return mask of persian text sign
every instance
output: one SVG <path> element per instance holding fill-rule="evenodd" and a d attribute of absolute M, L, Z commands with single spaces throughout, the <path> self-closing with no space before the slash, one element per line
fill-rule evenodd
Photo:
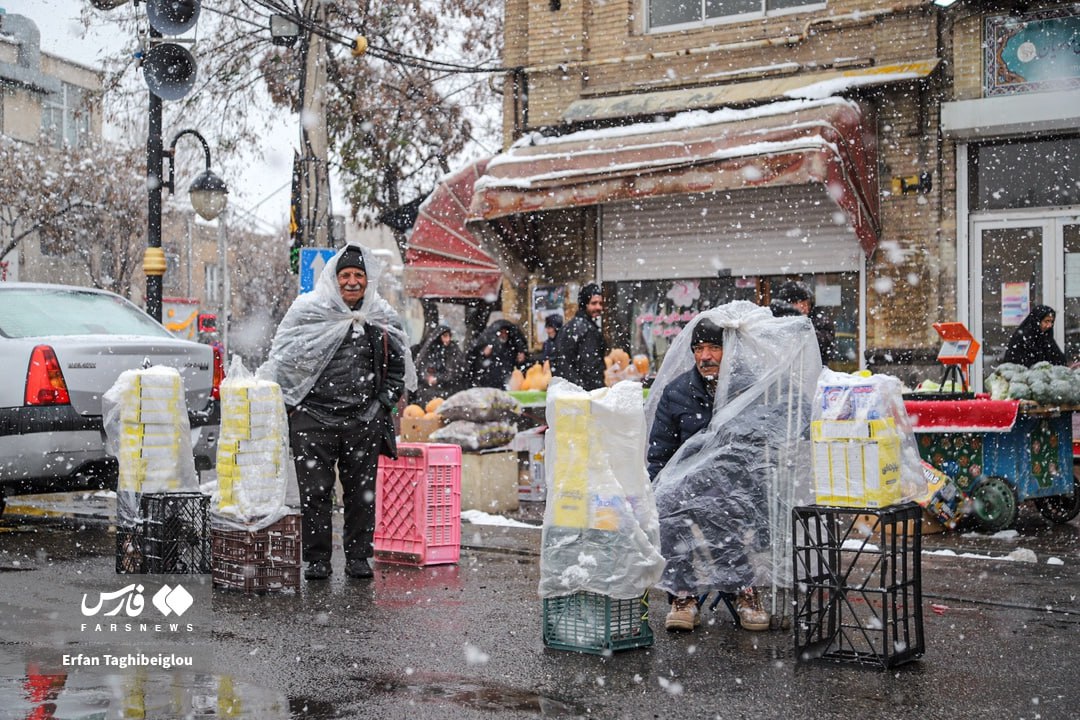
<path fill-rule="evenodd" d="M 1080 88 L 1080 16 L 1074 6 L 1028 14 L 1021 17 L 999 16 L 987 17 L 984 71 L 985 92 L 988 97 L 1021 93 L 1056 91 Z"/>

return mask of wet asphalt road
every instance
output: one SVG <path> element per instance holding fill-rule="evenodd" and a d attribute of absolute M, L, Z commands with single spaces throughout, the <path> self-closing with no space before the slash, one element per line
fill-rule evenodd
<path fill-rule="evenodd" d="M 537 595 L 539 530 L 464 525 L 460 564 L 420 568 L 379 564 L 373 580 L 345 579 L 340 559 L 329 582 L 303 584 L 298 592 L 257 595 L 203 588 L 194 592 L 196 605 L 207 603 L 187 638 L 196 666 L 169 670 L 63 666 L 62 657 L 94 649 L 79 628 L 79 601 L 88 589 L 118 587 L 131 578 L 114 574 L 115 541 L 109 526 L 89 516 L 81 519 L 10 514 L 0 518 L 0 718 L 141 718 L 221 717 L 244 718 L 845 718 L 1075 718 L 1080 716 L 1080 652 L 1080 519 L 1056 528 L 1026 512 L 1015 535 L 991 536 L 969 533 L 926 536 L 923 563 L 925 654 L 920 660 L 885 672 L 860 666 L 797 660 L 791 632 L 750 633 L 734 628 L 723 605 L 693 634 L 667 634 L 661 627 L 666 604 L 653 592 L 655 644 L 606 657 L 546 649 L 541 638 L 542 604 Z M 1010 553 L 1034 561 L 1003 560 Z"/>

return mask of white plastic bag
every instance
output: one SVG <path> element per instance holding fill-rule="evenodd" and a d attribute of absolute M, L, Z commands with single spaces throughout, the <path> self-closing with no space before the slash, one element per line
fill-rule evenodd
<path fill-rule="evenodd" d="M 641 383 L 627 381 L 589 392 L 556 377 L 547 391 L 547 418 L 549 426 L 545 441 L 547 495 L 542 542 L 539 593 L 544 599 L 585 591 L 617 599 L 637 598 L 658 580 L 665 564 L 659 550 L 659 528 L 654 499 L 643 461 L 645 449 L 645 429 Z"/>
<path fill-rule="evenodd" d="M 143 493 L 192 492 L 199 490 L 192 449 L 190 428 L 182 377 L 176 369 L 165 366 L 154 366 L 149 368 L 124 371 L 103 397 L 103 426 L 106 436 L 106 451 L 118 459 L 117 517 L 120 524 L 129 525 L 140 522 L 139 498 Z"/>
<path fill-rule="evenodd" d="M 818 381 L 813 408 L 814 489 L 816 501 L 821 504 L 877 508 L 926 496 L 927 485 L 911 423 L 904 406 L 902 385 L 898 378 L 883 374 L 872 375 L 840 373 L 824 368 Z"/>
<path fill-rule="evenodd" d="M 281 388 L 277 383 L 254 377 L 244 366 L 239 356 L 234 356 L 226 378 L 221 385 L 221 402 L 222 414 L 217 456 L 217 486 L 212 496 L 212 526 L 253 531 L 265 528 L 293 510 L 299 503 L 295 469 L 290 455 L 288 423 Z"/>

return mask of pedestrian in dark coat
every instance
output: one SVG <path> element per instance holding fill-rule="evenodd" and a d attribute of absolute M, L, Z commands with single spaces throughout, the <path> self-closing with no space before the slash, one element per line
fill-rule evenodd
<path fill-rule="evenodd" d="M 564 320 L 561 314 L 553 314 L 545 317 L 545 330 L 547 337 L 542 346 L 541 362 L 549 361 L 553 360 L 555 352 L 555 339 L 558 332 L 564 325 Z"/>
<path fill-rule="evenodd" d="M 604 387 L 605 355 L 607 351 L 605 340 L 599 326 L 604 304 L 601 287 L 594 283 L 588 283 L 580 290 L 578 301 L 578 310 L 574 317 L 559 330 L 555 339 L 554 356 L 551 362 L 552 375 L 562 378 L 586 390 L 592 390 Z"/>
<path fill-rule="evenodd" d="M 465 369 L 464 354 L 453 340 L 451 327 L 441 324 L 419 349 L 415 361 L 418 377 L 418 389 L 413 395 L 413 402 L 423 406 L 436 397 L 445 399 L 464 388 L 463 376 Z"/>
<path fill-rule="evenodd" d="M 816 307 L 814 295 L 804 283 L 796 281 L 787 281 L 779 286 L 773 294 L 769 307 L 775 317 L 802 315 L 810 317 L 816 335 L 822 362 L 825 366 L 831 361 L 840 360 L 835 337 L 835 324 L 831 318 Z"/>
<path fill-rule="evenodd" d="M 473 342 L 466 355 L 466 361 L 468 372 L 468 382 L 470 387 L 491 387 L 505 390 L 514 368 L 522 369 L 526 361 L 527 343 L 521 329 L 509 321 L 502 318 L 491 323 Z"/>
<path fill-rule="evenodd" d="M 1055 365 L 1066 365 L 1065 355 L 1054 339 L 1052 334 L 1056 313 L 1053 308 L 1045 305 L 1035 305 L 1027 316 L 1012 334 L 1008 343 L 1003 362 L 1020 364 L 1029 367 L 1041 361 L 1045 361 Z"/>
<path fill-rule="evenodd" d="M 415 371 L 398 315 L 376 291 L 382 263 L 361 246 L 347 245 L 326 265 L 312 292 L 298 296 L 277 329 L 268 360 L 257 373 L 280 384 L 288 412 L 290 438 L 301 502 L 303 559 L 307 562 L 305 577 L 310 580 L 326 579 L 330 574 L 333 543 L 332 524 L 335 478 L 341 481 L 345 514 L 343 540 L 346 574 L 355 578 L 372 578 L 373 537 L 375 524 L 375 483 L 379 453 L 397 457 L 391 412 L 404 391 L 415 387 Z"/>

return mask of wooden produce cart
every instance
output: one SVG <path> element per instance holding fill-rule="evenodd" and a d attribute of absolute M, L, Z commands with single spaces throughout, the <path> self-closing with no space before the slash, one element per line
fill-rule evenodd
<path fill-rule="evenodd" d="M 906 395 L 904 404 L 911 419 L 921 458 L 952 477 L 960 489 L 973 500 L 972 510 L 981 527 L 993 531 L 1010 527 L 1018 516 L 1018 503 L 1032 500 L 1045 518 L 1056 523 L 1065 523 L 1080 514 L 1080 475 L 1073 459 L 1072 413 L 1080 408 L 1071 406 L 1048 407 L 1021 400 L 991 400 L 985 397 L 923 400 Z"/>

